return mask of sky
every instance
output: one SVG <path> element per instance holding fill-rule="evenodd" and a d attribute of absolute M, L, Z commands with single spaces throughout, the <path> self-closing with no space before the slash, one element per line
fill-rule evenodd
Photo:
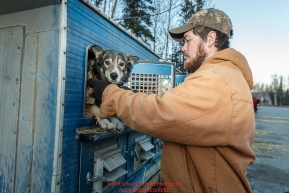
<path fill-rule="evenodd" d="M 212 0 L 210 8 L 213 6 L 217 9 L 224 11 L 230 18 L 233 24 L 233 37 L 230 46 L 243 54 L 246 58 L 251 68 L 253 74 L 254 82 L 270 84 L 272 81 L 271 75 L 275 74 L 284 76 L 284 83 L 287 85 L 289 73 L 289 0 L 241 0 Z"/>

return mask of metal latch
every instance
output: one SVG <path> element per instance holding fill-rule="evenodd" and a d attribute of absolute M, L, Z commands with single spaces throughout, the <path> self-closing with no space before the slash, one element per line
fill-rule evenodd
<path fill-rule="evenodd" d="M 92 176 L 91 172 L 88 172 L 86 177 L 86 181 L 88 185 L 89 184 L 92 182 L 96 182 L 102 180 L 106 182 L 112 182 L 113 180 L 103 177 Z"/>

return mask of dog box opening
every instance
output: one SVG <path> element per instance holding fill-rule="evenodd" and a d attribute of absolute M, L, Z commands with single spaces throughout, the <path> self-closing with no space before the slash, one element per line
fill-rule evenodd
<path fill-rule="evenodd" d="M 87 83 L 89 79 L 101 80 L 105 79 L 112 83 L 117 85 L 121 87 L 126 83 L 130 74 L 132 66 L 139 58 L 137 56 L 133 56 L 129 54 L 124 54 L 120 52 L 112 50 L 106 50 L 100 46 L 96 45 L 87 48 L 86 72 L 85 85 L 85 99 L 84 108 L 85 116 L 91 116 L 96 118 L 97 123 L 102 129 L 106 130 L 110 130 L 120 132 L 124 131 L 124 126 L 122 122 L 118 119 L 114 117 L 111 117 L 107 119 L 100 119 L 100 106 L 96 104 L 93 91 L 93 87 Z"/>
<path fill-rule="evenodd" d="M 146 61 L 141 61 L 137 56 L 133 56 L 130 54 L 124 54 L 120 52 L 112 50 L 107 50 L 97 45 L 95 45 L 87 48 L 86 72 L 85 87 L 85 116 L 92 116 L 96 118 L 99 126 L 106 130 L 116 130 L 120 131 L 123 130 L 122 122 L 116 118 L 100 119 L 100 107 L 95 104 L 95 99 L 93 93 L 93 88 L 86 81 L 90 79 L 107 79 L 108 81 L 121 87 L 126 87 L 135 92 L 143 92 L 147 94 L 154 94 L 161 96 L 169 90 L 174 87 L 175 63 L 168 62 Z"/>

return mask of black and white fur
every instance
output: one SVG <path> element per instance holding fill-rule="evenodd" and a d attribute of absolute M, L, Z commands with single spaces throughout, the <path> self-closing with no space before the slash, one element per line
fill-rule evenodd
<path fill-rule="evenodd" d="M 128 54 L 125 55 L 120 52 L 109 50 L 105 50 L 101 47 L 96 45 L 89 48 L 88 52 L 87 73 L 87 80 L 92 78 L 97 79 L 106 79 L 110 82 L 115 84 L 121 86 L 126 82 L 130 74 L 133 63 L 136 62 L 139 58 L 135 56 L 132 56 Z M 121 121 L 114 117 L 107 119 L 100 119 L 100 108 L 95 103 L 95 99 L 93 93 L 93 88 L 87 83 L 86 94 L 86 111 L 97 119 L 97 122 L 102 129 L 107 130 L 112 130 L 123 131 L 124 127 Z"/>

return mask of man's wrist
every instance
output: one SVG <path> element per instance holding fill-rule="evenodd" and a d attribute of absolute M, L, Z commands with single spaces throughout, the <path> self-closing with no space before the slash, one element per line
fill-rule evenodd
<path fill-rule="evenodd" d="M 93 87 L 93 89 L 95 100 L 96 105 L 100 106 L 100 105 L 102 102 L 102 95 L 106 87 L 111 84 L 113 84 L 108 81 L 109 80 L 103 79 L 105 80 L 99 80 L 89 79 L 87 83 Z"/>

